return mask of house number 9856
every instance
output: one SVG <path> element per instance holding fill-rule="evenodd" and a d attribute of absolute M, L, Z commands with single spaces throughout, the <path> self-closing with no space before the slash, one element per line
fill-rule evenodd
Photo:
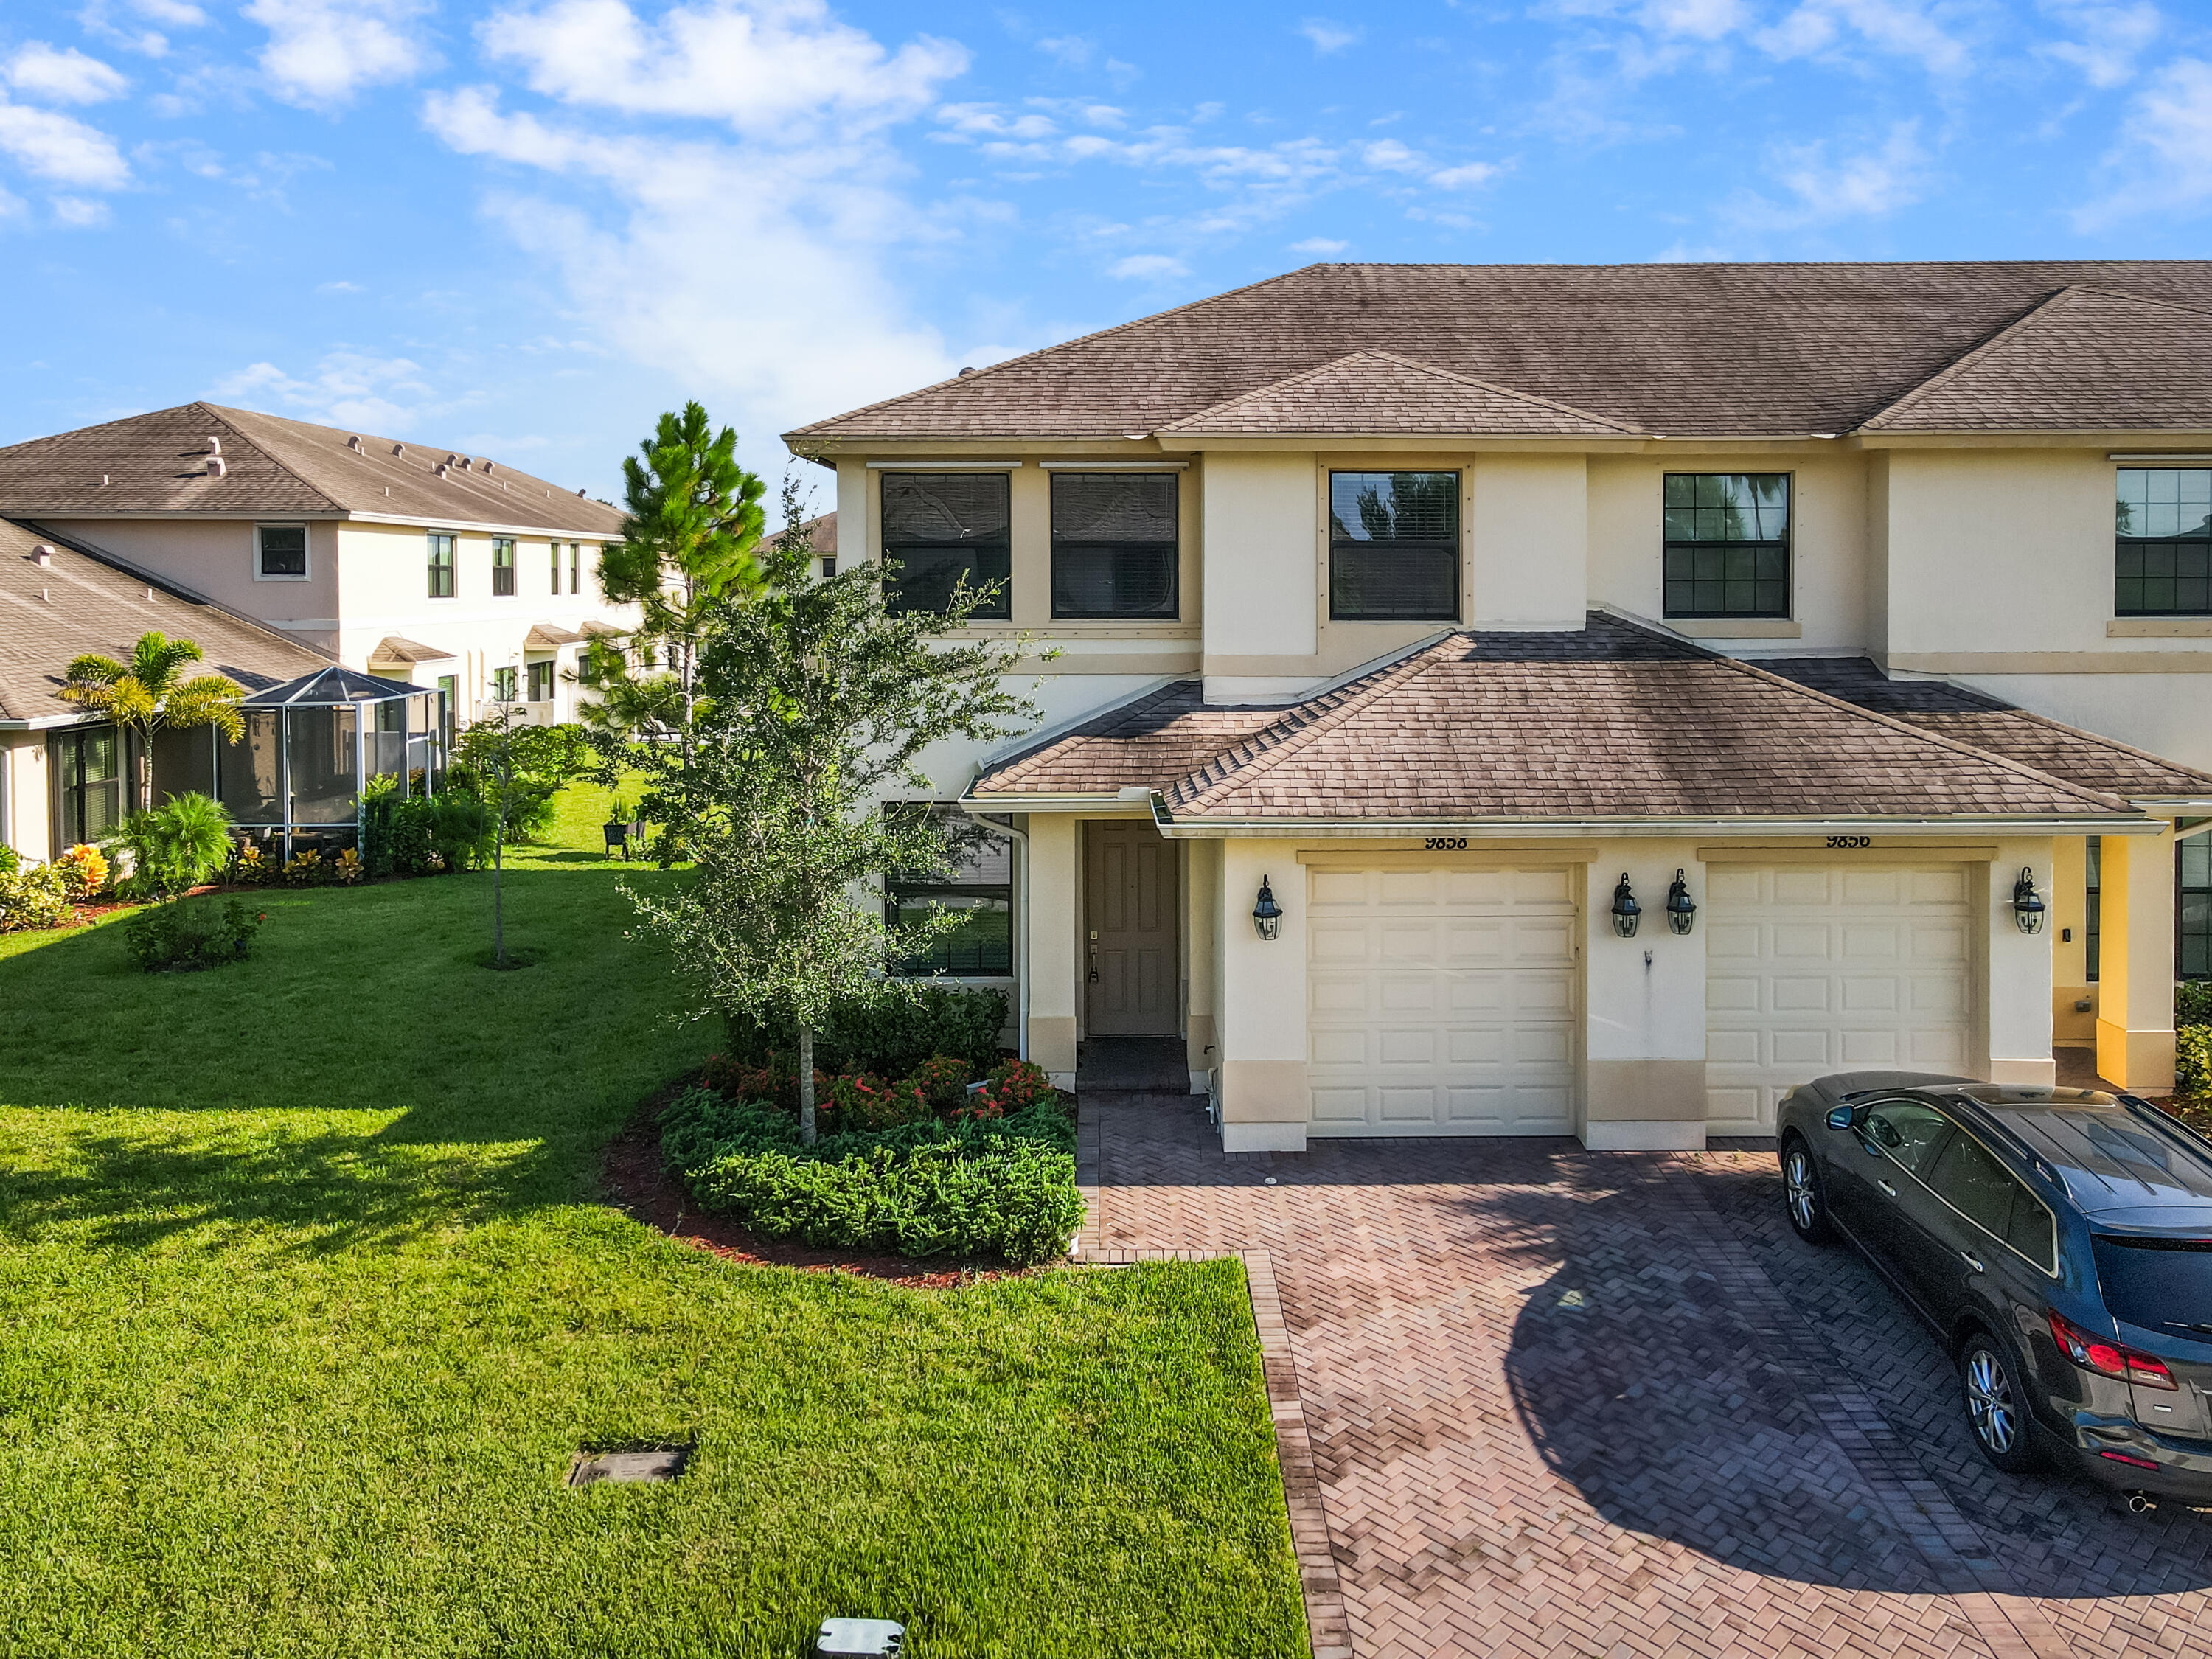
<path fill-rule="evenodd" d="M 1826 837 L 1826 847 L 1831 849 L 1862 849 L 1869 848 L 1871 844 L 1870 837 L 1863 836 L 1839 836 Z"/>
<path fill-rule="evenodd" d="M 1468 844 L 1467 837 L 1431 837 L 1425 840 L 1425 850 L 1465 850 Z"/>

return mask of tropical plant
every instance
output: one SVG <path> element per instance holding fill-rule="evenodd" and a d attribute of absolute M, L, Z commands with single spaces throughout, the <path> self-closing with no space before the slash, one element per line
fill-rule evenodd
<path fill-rule="evenodd" d="M 83 901 L 106 890 L 111 872 L 110 862 L 100 848 L 88 843 L 76 843 L 66 848 L 54 861 L 66 884 L 70 899 Z"/>
<path fill-rule="evenodd" d="M 208 796 L 189 792 L 171 798 L 161 806 L 130 814 L 112 842 L 131 854 L 132 871 L 121 887 L 128 897 L 152 896 L 179 892 L 204 882 L 228 864 L 232 852 L 231 814 Z"/>
<path fill-rule="evenodd" d="M 70 884 L 58 863 L 24 866 L 20 864 L 0 872 L 0 932 L 58 927 L 69 916 L 71 899 Z"/>
<path fill-rule="evenodd" d="M 764 555 L 763 592 L 710 599 L 702 618 L 697 743 L 664 793 L 665 839 L 697 863 L 696 878 L 670 896 L 630 894 L 647 930 L 663 940 L 696 988 L 696 1013 L 718 1013 L 743 1025 L 787 1024 L 796 1030 L 802 1141 L 814 1140 L 814 1041 L 817 1031 L 855 986 L 881 983 L 889 995 L 912 995 L 910 983 L 884 978 L 889 967 L 962 923 L 956 913 L 934 911 L 893 933 L 869 888 L 887 870 L 946 875 L 953 866 L 953 829 L 935 814 L 877 811 L 884 796 L 930 787 L 917 763 L 927 747 L 957 736 L 991 744 L 1029 728 L 1039 711 L 1006 684 L 1030 641 L 946 642 L 988 594 L 961 586 L 943 614 L 889 614 L 878 568 L 865 564 L 820 579 L 793 489 L 785 489 L 786 531 Z"/>
<path fill-rule="evenodd" d="M 152 629 L 138 637 L 128 662 L 94 653 L 80 654 L 67 665 L 59 694 L 64 700 L 97 710 L 140 739 L 131 805 L 141 808 L 151 805 L 150 757 L 155 732 L 214 724 L 233 742 L 243 736 L 243 720 L 238 708 L 243 689 L 221 674 L 186 675 L 187 665 L 201 661 L 205 654 L 196 642 Z"/>

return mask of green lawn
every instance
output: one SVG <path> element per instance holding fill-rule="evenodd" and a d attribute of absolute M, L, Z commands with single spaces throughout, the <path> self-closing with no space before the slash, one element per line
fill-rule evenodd
<path fill-rule="evenodd" d="M 594 1201 L 599 1151 L 639 1099 L 705 1053 L 707 1033 L 666 1021 L 672 999 L 596 846 L 599 799 L 574 791 L 562 848 L 520 853 L 507 882 L 511 933 L 538 965 L 501 975 L 475 965 L 489 939 L 488 877 L 266 895 L 267 924 L 248 963 L 196 976 L 144 976 L 129 969 L 113 927 L 0 940 L 0 1650 L 15 1655 L 799 1655 L 819 1618 L 842 1612 L 902 1619 L 915 1656 L 1302 1654 L 1304 1626 L 1254 1333 L 1236 1263 L 1066 1272 L 928 1293 L 840 1276 L 734 1267 L 668 1242 Z M 691 1468 L 672 1486 L 565 1490 L 559 1480 L 575 1448 L 692 1443 Z"/>

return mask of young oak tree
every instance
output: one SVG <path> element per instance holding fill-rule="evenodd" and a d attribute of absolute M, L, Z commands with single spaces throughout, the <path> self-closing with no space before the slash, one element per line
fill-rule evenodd
<path fill-rule="evenodd" d="M 693 400 L 679 413 L 663 413 L 655 431 L 624 464 L 625 508 L 623 540 L 604 549 L 600 583 L 609 599 L 641 606 L 641 623 L 626 642 L 601 636 L 586 647 L 576 678 L 599 696 L 581 713 L 603 759 L 602 781 L 612 785 L 627 769 L 644 769 L 653 786 L 663 784 L 690 755 L 697 700 L 697 644 L 706 609 L 726 596 L 746 596 L 758 589 L 762 574 L 755 550 L 764 526 L 762 479 L 737 463 L 735 429 L 714 430 L 704 406 Z"/>
<path fill-rule="evenodd" d="M 786 483 L 784 532 L 763 550 L 763 588 L 747 600 L 726 594 L 710 600 L 700 661 L 701 704 L 694 749 L 674 783 L 682 853 L 696 862 L 692 877 L 670 897 L 631 893 L 647 930 L 661 938 L 698 990 L 700 1012 L 791 1023 L 798 1030 L 801 1139 L 815 1140 L 814 1035 L 837 1000 L 874 981 L 896 988 L 914 983 L 885 977 L 898 960 L 963 923 L 943 911 L 893 932 L 869 885 L 888 872 L 949 876 L 960 845 L 961 828 L 933 813 L 880 810 L 884 799 L 929 791 L 918 762 L 927 746 L 957 736 L 988 744 L 1016 735 L 1037 722 L 1037 708 L 1005 684 L 1028 641 L 952 643 L 940 637 L 961 627 L 988 592 L 961 586 L 945 611 L 895 616 L 885 608 L 882 566 L 863 563 L 820 579 L 794 485 Z"/>

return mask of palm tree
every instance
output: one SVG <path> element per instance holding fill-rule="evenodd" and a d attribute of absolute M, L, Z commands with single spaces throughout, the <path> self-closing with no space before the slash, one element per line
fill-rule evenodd
<path fill-rule="evenodd" d="M 151 806 L 151 745 L 155 731 L 214 724 L 233 743 L 243 737 L 243 721 L 238 708 L 244 690 L 221 673 L 185 677 L 185 665 L 203 660 L 204 652 L 195 641 L 151 630 L 138 637 L 127 663 L 94 653 L 82 654 L 69 663 L 59 694 L 64 700 L 98 710 L 140 738 L 138 770 L 133 783 L 133 807 L 143 809 Z"/>

